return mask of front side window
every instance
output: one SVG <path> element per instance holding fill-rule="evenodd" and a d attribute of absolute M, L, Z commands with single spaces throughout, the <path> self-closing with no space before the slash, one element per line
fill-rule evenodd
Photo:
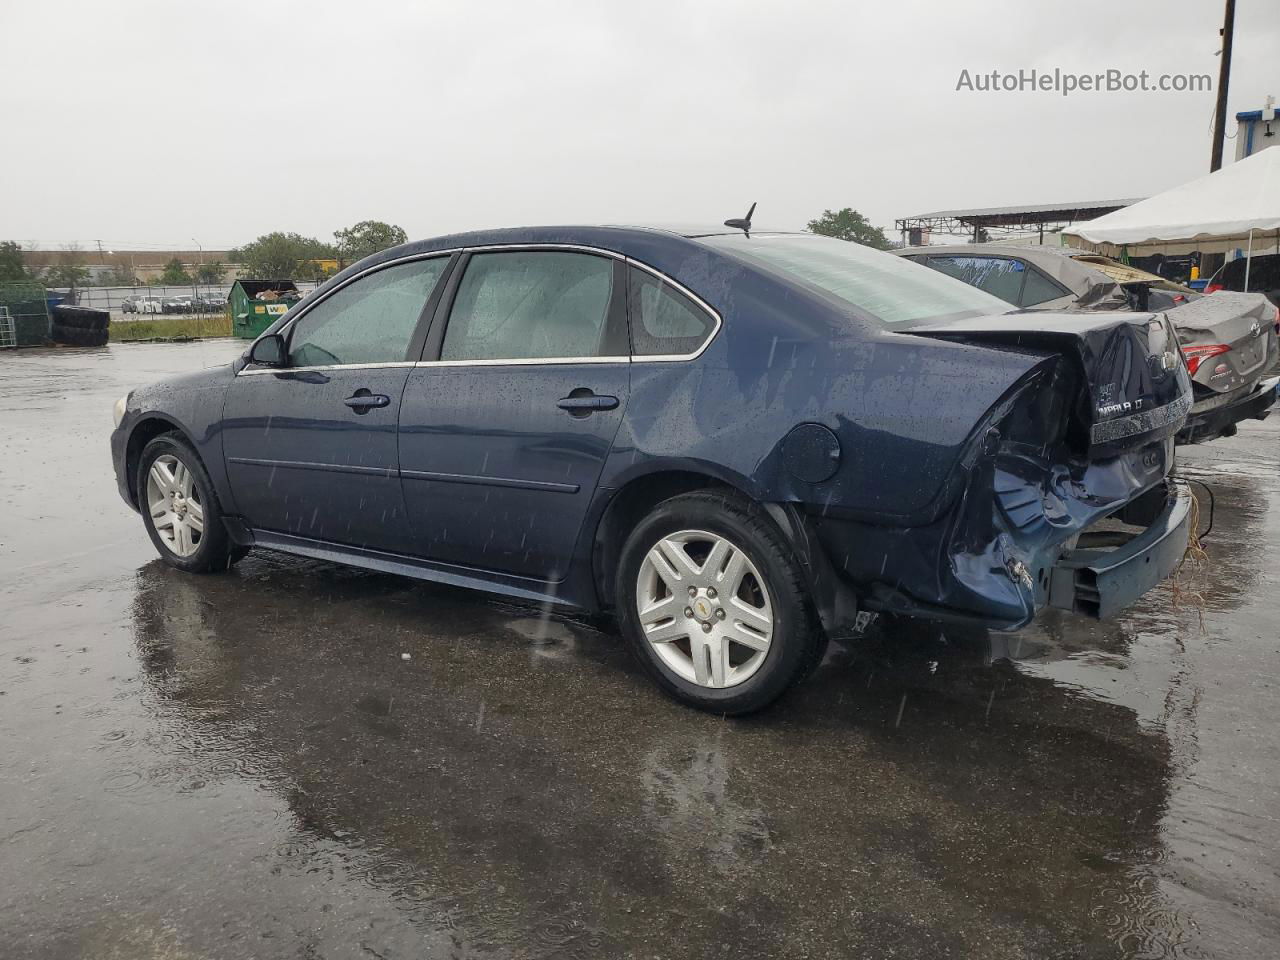
<path fill-rule="evenodd" d="M 629 272 L 630 311 L 632 352 L 636 356 L 685 355 L 696 352 L 714 329 L 714 320 L 680 292 L 648 272 L 632 267 Z"/>
<path fill-rule="evenodd" d="M 475 254 L 471 258 L 454 299 L 441 350 L 441 360 L 517 360 L 606 356 L 605 344 L 613 287 L 613 262 L 609 258 L 582 253 L 555 251 L 517 251 Z"/>
<path fill-rule="evenodd" d="M 1010 310 L 1009 304 L 956 280 L 898 257 L 852 242 L 808 234 L 753 234 L 749 237 L 725 234 L 703 238 L 699 241 L 737 258 L 782 275 L 847 304 L 880 323 L 891 326 L 1004 313 Z"/>
<path fill-rule="evenodd" d="M 310 309 L 294 326 L 290 336 L 288 360 L 290 366 L 320 366 L 396 362 L 406 362 L 409 345 L 426 302 L 447 265 L 448 257 L 437 257 L 384 268 L 350 283 Z"/>

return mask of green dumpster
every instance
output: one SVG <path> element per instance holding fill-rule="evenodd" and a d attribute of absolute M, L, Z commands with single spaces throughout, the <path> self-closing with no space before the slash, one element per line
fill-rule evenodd
<path fill-rule="evenodd" d="M 41 345 L 50 342 L 51 324 L 49 312 L 48 294 L 43 286 L 34 282 L 0 283 L 0 306 L 7 306 L 14 325 L 15 346 Z"/>
<path fill-rule="evenodd" d="M 232 332 L 240 338 L 253 339 L 260 335 L 265 329 L 302 298 L 294 282 L 286 280 L 248 280 L 240 279 L 233 284 L 228 300 L 232 319 Z"/>

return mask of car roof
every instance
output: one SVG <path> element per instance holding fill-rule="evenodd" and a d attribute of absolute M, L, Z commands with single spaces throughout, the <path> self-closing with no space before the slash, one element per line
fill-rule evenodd
<path fill-rule="evenodd" d="M 328 282 L 341 281 L 355 274 L 394 260 L 473 247 L 534 244 L 590 247 L 632 258 L 670 276 L 679 277 L 710 266 L 710 262 L 725 259 L 725 254 L 700 241 L 708 237 L 741 235 L 741 231 L 726 226 L 696 225 L 557 225 L 516 227 L 466 232 L 414 241 L 376 253 L 346 268 Z M 753 230 L 752 235 L 813 235 L 797 231 Z"/>
<path fill-rule="evenodd" d="M 604 224 L 600 226 L 624 229 L 664 233 L 691 239 L 715 236 L 733 236 L 741 233 L 741 229 L 712 224 L 686 224 L 661 223 L 657 224 Z M 773 235 L 807 233 L 807 231 L 788 230 L 754 225 L 750 233 L 758 235 Z"/>

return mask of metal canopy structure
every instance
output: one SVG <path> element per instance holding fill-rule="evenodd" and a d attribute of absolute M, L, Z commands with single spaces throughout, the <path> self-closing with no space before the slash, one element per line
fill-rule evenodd
<path fill-rule="evenodd" d="M 902 233 L 904 242 L 908 242 L 908 237 L 926 232 L 969 237 L 977 242 L 987 238 L 993 230 L 1024 234 L 1037 233 L 1042 241 L 1046 229 L 1053 232 L 1076 222 L 1091 220 L 1136 203 L 1142 198 L 1006 207 L 948 210 L 922 214 L 895 220 L 895 227 Z M 919 241 L 913 240 L 907 245 L 918 245 Z"/>

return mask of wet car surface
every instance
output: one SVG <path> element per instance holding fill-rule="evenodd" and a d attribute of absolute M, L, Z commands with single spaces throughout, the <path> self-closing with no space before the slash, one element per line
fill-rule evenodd
<path fill-rule="evenodd" d="M 106 444 L 113 399 L 136 384 L 232 359 L 244 344 L 216 342 L 9 354 L 0 370 L 7 454 L 0 462 L 0 913 L 6 957 L 466 957 L 665 956 L 1264 957 L 1280 949 L 1280 771 L 1276 570 L 1280 567 L 1280 423 L 1245 423 L 1237 437 L 1179 452 L 1182 473 L 1212 484 L 1217 502 L 1206 567 L 1151 593 L 1119 619 L 1100 623 L 1050 612 L 1018 636 L 882 622 L 863 640 L 833 647 L 814 678 L 760 717 L 730 721 L 685 710 L 650 687 L 609 624 L 405 579 L 259 551 L 224 576 L 185 576 L 158 561 L 137 517 L 118 506 Z"/>

